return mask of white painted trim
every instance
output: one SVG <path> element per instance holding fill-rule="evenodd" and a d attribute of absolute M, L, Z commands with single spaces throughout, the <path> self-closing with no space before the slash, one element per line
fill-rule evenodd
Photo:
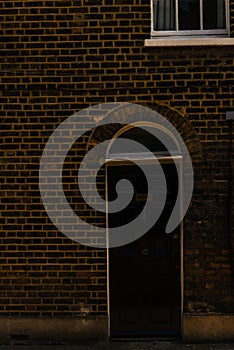
<path fill-rule="evenodd" d="M 108 240 L 109 235 L 109 231 L 108 212 L 108 200 L 106 200 L 106 234 L 107 250 L 107 313 L 108 317 L 107 324 L 107 333 L 109 339 L 110 337 L 110 286 L 109 267 L 109 238 Z M 107 165 L 105 168 L 105 187 L 106 199 L 108 198 L 108 178 Z"/>
<path fill-rule="evenodd" d="M 180 288 L 181 288 L 180 292 L 181 302 L 181 336 L 183 340 L 184 330 L 184 322 L 183 324 L 184 318 L 183 319 L 184 313 L 184 231 L 183 218 L 180 224 Z M 180 162 L 180 173 L 178 178 L 179 178 L 181 182 L 180 182 L 179 186 L 180 190 L 179 197 L 180 195 L 180 215 L 182 212 L 182 217 L 183 215 L 183 204 L 184 206 L 183 199 L 183 190 L 184 192 L 183 183 L 183 159 L 181 159 Z"/>
<path fill-rule="evenodd" d="M 108 162 L 108 165 L 114 166 L 125 165 L 130 166 L 135 164 L 132 163 L 137 162 L 137 164 L 152 164 L 155 159 L 155 158 L 161 162 L 168 162 L 173 160 L 175 162 L 182 159 L 182 155 L 172 155 L 166 156 L 155 153 L 155 157 L 152 157 L 152 154 L 144 153 L 135 154 L 128 153 L 124 154 L 117 154 L 112 156 L 114 157 L 106 158 L 106 162 Z"/>
<path fill-rule="evenodd" d="M 183 47 L 190 46 L 234 46 L 234 38 L 214 37 L 203 37 L 198 38 L 192 37 L 186 38 L 178 37 L 174 37 L 160 38 L 162 37 L 158 38 L 146 39 L 144 43 L 146 48 L 147 47 L 180 47 L 185 46 Z"/>
<path fill-rule="evenodd" d="M 226 7 L 226 19 L 225 17 L 226 21 L 226 26 L 229 34 L 230 36 L 230 24 L 231 26 L 230 19 L 230 0 L 227 0 Z"/>
<path fill-rule="evenodd" d="M 200 0 L 200 27 L 202 31 L 204 30 L 203 15 L 203 0 Z"/>

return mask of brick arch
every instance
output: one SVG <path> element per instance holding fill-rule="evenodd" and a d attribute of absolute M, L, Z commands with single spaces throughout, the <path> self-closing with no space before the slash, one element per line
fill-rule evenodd
<path fill-rule="evenodd" d="M 193 126 L 186 115 L 184 115 L 177 110 L 162 104 L 148 104 L 147 106 L 160 114 L 166 118 L 175 128 L 184 140 L 193 162 L 201 160 L 202 156 L 202 146 L 198 136 Z"/>
<path fill-rule="evenodd" d="M 171 129 L 170 122 L 181 136 L 188 150 L 193 162 L 200 161 L 202 156 L 202 147 L 196 132 L 188 118 L 176 110 L 164 105 L 153 103 L 141 105 L 126 103 L 117 103 L 113 105 L 113 107 L 106 110 L 104 109 L 99 121 L 106 124 L 95 127 L 90 135 L 87 145 L 87 150 L 104 140 L 113 138 L 118 131 L 131 121 L 135 123 L 135 117 L 133 112 L 137 111 L 139 113 L 142 122 L 148 122 L 155 123 L 159 117 L 162 124 L 163 123 L 166 128 Z M 115 123 L 120 118 L 122 123 Z"/>

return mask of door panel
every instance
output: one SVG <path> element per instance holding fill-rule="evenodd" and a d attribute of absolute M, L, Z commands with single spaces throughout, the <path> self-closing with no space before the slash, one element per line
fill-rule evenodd
<path fill-rule="evenodd" d="M 115 248 L 110 248 L 109 253 L 110 312 L 110 323 L 111 337 L 172 336 L 180 336 L 180 314 L 181 310 L 180 299 L 180 230 L 179 226 L 172 234 L 165 234 L 165 227 L 176 200 L 178 189 L 178 179 L 175 164 L 162 164 L 167 181 L 167 198 L 165 207 L 157 223 L 143 236 L 137 240 L 127 245 Z M 109 227 L 121 226 L 129 222 L 139 214 L 144 206 L 147 195 L 147 184 L 141 170 L 135 165 L 119 166 L 109 166 L 107 171 L 108 179 L 108 200 L 116 199 L 115 186 L 120 179 L 127 178 L 132 182 L 135 190 L 133 200 L 122 212 L 108 215 Z M 150 194 L 150 199 L 155 207 L 162 203 L 157 203 L 157 181 L 155 181 L 155 188 Z"/>

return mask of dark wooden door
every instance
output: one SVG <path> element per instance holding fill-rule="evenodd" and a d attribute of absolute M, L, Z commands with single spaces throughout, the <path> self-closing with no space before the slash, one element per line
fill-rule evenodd
<path fill-rule="evenodd" d="M 109 255 L 110 307 L 110 336 L 115 337 L 180 336 L 181 310 L 180 269 L 180 230 L 179 226 L 172 234 L 165 234 L 165 227 L 177 197 L 178 185 L 178 179 L 175 166 L 171 163 L 162 165 L 167 181 L 167 197 L 166 204 L 158 222 L 147 233 L 137 240 L 127 245 L 116 248 L 110 248 Z M 112 200 L 116 197 L 115 185 L 122 177 L 130 180 L 134 186 L 135 191 L 133 199 L 129 205 L 121 212 L 108 215 L 109 227 L 120 226 L 129 222 L 141 212 L 145 202 L 147 190 L 147 184 L 141 171 L 136 165 L 126 165 L 124 166 L 108 166 L 108 199 Z M 149 198 L 155 207 L 162 204 L 157 202 L 157 181 L 155 181 L 155 190 L 151 191 Z"/>

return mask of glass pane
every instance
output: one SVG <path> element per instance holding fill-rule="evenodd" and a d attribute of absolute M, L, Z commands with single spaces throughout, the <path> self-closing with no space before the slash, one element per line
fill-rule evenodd
<path fill-rule="evenodd" d="M 153 4 L 154 24 L 154 30 L 156 31 L 171 30 L 175 30 L 175 0 L 154 0 Z"/>
<path fill-rule="evenodd" d="M 227 1 L 223 0 L 203 0 L 203 13 L 204 29 L 208 30 L 209 29 L 225 29 L 226 27 L 225 2 Z"/>
<path fill-rule="evenodd" d="M 158 153 L 163 154 L 168 154 L 168 151 L 179 154 L 178 146 L 176 144 L 168 135 L 159 129 L 154 128 L 150 126 L 144 126 L 144 129 L 140 127 L 134 127 L 126 131 L 119 136 L 119 138 L 124 138 L 135 141 L 139 144 L 139 149 L 135 144 L 131 150 L 131 148 L 127 149 L 120 149 L 119 145 L 114 142 L 110 148 L 109 152 L 110 154 L 123 153 L 139 153 L 143 151 L 141 145 L 144 145 L 149 151 Z M 160 139 L 164 141 L 162 143 Z M 168 148 L 165 146 L 167 144 Z"/>
<path fill-rule="evenodd" d="M 200 0 L 178 0 L 179 16 L 179 30 L 199 30 L 200 28 Z"/>

